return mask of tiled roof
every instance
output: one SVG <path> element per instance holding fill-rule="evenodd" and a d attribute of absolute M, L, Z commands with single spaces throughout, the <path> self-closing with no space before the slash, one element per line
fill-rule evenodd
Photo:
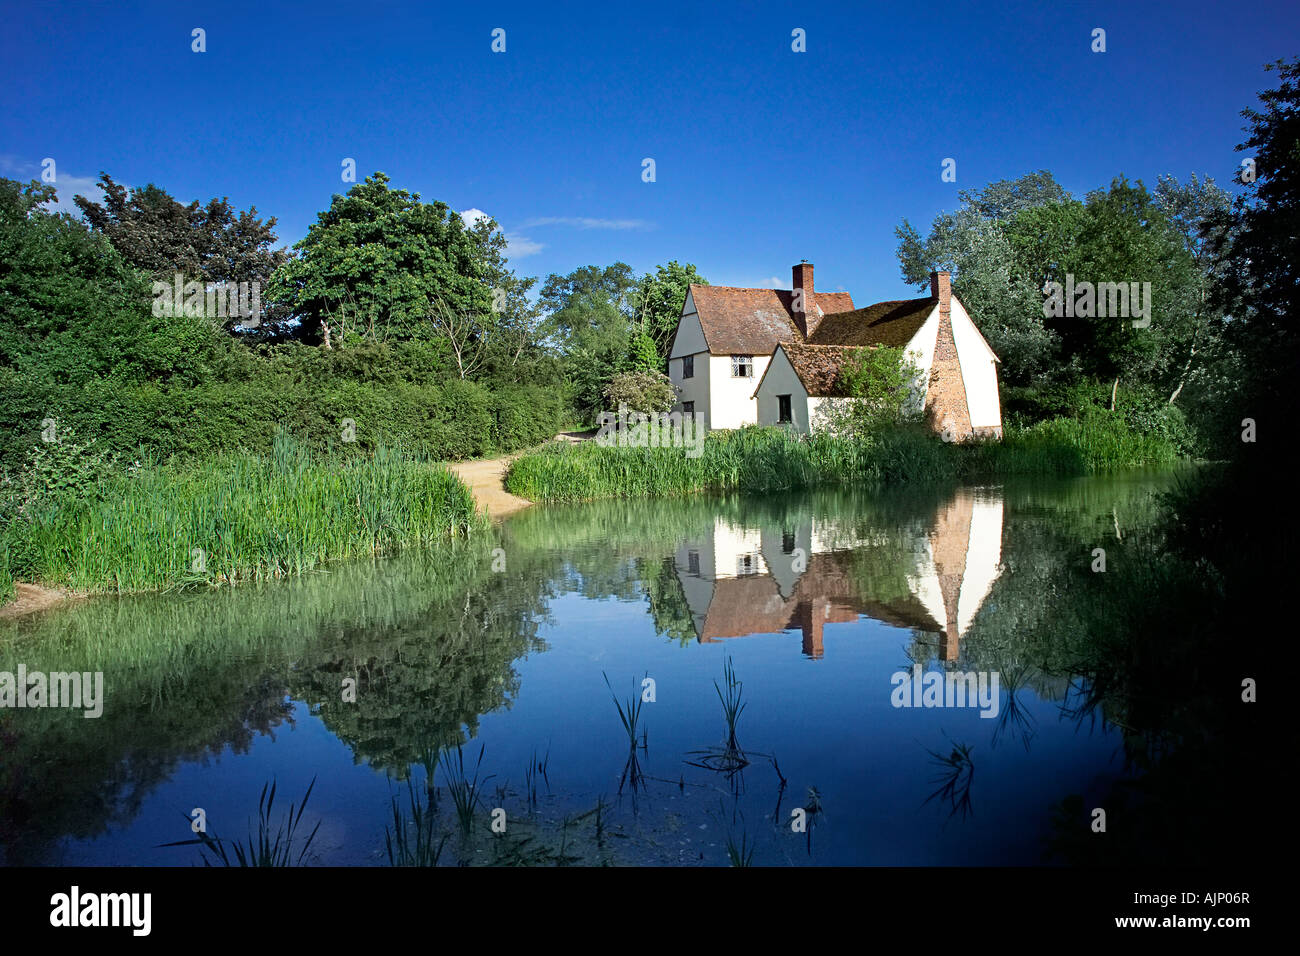
<path fill-rule="evenodd" d="M 825 315 L 808 341 L 810 345 L 850 345 L 854 346 L 881 345 L 896 347 L 906 345 L 929 317 L 937 302 L 936 298 L 927 297 L 919 299 L 881 302 L 861 309 Z"/>
<path fill-rule="evenodd" d="M 803 342 L 803 335 L 794 320 L 791 291 L 717 286 L 690 285 L 690 290 L 710 354 L 770 355 L 779 341 Z M 813 305 L 826 315 L 846 312 L 854 307 L 849 293 L 815 293 Z"/>
<path fill-rule="evenodd" d="M 784 342 L 779 344 L 786 355 L 809 396 L 816 397 L 847 397 L 847 393 L 838 386 L 839 372 L 845 361 L 856 351 L 856 347 L 813 345 Z"/>

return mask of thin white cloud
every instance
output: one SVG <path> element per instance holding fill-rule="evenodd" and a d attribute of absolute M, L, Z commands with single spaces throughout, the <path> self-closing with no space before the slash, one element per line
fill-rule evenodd
<path fill-rule="evenodd" d="M 507 244 L 506 255 L 513 260 L 537 254 L 544 248 L 544 244 L 536 242 L 517 232 L 506 232 L 505 236 Z M 460 216 L 470 228 L 476 227 L 480 222 L 493 221 L 493 217 L 477 207 L 472 207 L 459 212 Z"/>
<path fill-rule="evenodd" d="M 541 217 L 528 220 L 520 225 L 521 229 L 552 225 L 569 226 L 581 229 L 632 230 L 650 228 L 654 225 L 646 220 L 636 219 L 607 219 L 588 217 Z"/>
<path fill-rule="evenodd" d="M 767 288 L 782 288 L 782 281 L 776 277 L 769 277 L 758 282 L 756 287 Z"/>
<path fill-rule="evenodd" d="M 516 233 L 506 233 L 507 247 L 507 254 L 510 258 L 515 259 L 526 257 L 539 253 L 545 248 L 544 244 L 536 242 Z"/>
<path fill-rule="evenodd" d="M 47 208 L 55 212 L 67 212 L 79 217 L 80 211 L 73 200 L 76 195 L 82 195 L 96 202 L 103 202 L 104 195 L 96 177 L 75 176 L 62 171 L 56 159 L 54 167 L 55 180 L 51 184 L 56 188 L 57 202 Z M 16 156 L 0 154 L 0 174 L 25 183 L 34 179 L 44 182 L 43 172 L 45 168 L 42 164 L 19 160 Z"/>

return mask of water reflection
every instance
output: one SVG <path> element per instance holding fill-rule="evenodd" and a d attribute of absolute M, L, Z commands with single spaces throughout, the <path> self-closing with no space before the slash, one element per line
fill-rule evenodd
<path fill-rule="evenodd" d="M 1063 766 L 1091 782 L 1112 759 L 1115 742 L 1072 733 L 1053 712 L 1066 701 L 1077 660 L 1113 654 L 1096 650 L 1101 589 L 1122 578 L 1087 573 L 1091 548 L 1139 549 L 1154 509 L 1151 483 L 1092 480 L 1043 488 L 817 492 L 801 495 L 603 503 L 528 509 L 498 527 L 493 539 L 383 562 L 350 564 L 294 582 L 211 593 L 99 599 L 20 622 L 0 622 L 0 670 L 103 671 L 106 689 L 105 715 L 96 721 L 52 710 L 0 711 L 0 861 L 12 863 L 104 862 L 191 863 L 173 851 L 149 853 L 198 804 L 216 819 L 243 821 L 266 779 L 299 793 L 314 776 L 313 812 L 323 815 L 322 862 L 374 862 L 390 812 L 390 780 L 427 782 L 441 755 L 472 739 L 486 746 L 485 770 L 507 791 L 547 752 L 549 785 L 590 807 L 616 793 L 627 744 L 601 673 L 624 695 L 627 682 L 653 672 L 665 697 L 647 710 L 650 773 L 666 776 L 679 801 L 716 784 L 706 769 L 692 777 L 689 755 L 714 742 L 700 728 L 717 727 L 723 644 L 745 685 L 744 743 L 756 754 L 779 754 L 781 794 L 787 777 L 798 804 L 810 788 L 842 811 L 818 819 L 821 862 L 1024 862 L 1036 851 L 1037 832 L 1012 840 L 924 841 L 891 851 L 889 833 L 917 831 L 934 753 L 948 754 L 947 732 L 961 733 L 981 757 L 982 813 L 1005 815 L 984 827 L 1012 826 L 1018 814 L 1040 819 L 1064 793 Z M 1008 693 L 1007 720 L 889 708 L 890 678 L 907 657 L 920 663 L 1002 672 Z M 1098 700 L 1091 713 L 1122 715 L 1128 701 L 1118 691 Z M 834 661 L 835 667 L 792 667 L 794 633 L 806 659 Z M 759 860 L 773 863 L 784 853 L 776 837 L 760 846 Z M 1026 747 L 989 752 L 1017 726 Z M 495 547 L 504 550 L 506 571 L 494 570 Z M 889 778 L 864 777 L 872 760 Z M 752 818 L 770 817 L 771 793 Z M 341 695 L 344 680 L 354 681 L 355 701 Z"/>
<path fill-rule="evenodd" d="M 913 522 L 894 535 L 824 514 L 791 515 L 781 523 L 758 525 L 719 514 L 707 532 L 687 538 L 674 552 L 673 563 L 700 644 L 752 635 L 799 631 L 804 656 L 822 659 L 826 624 L 852 622 L 861 615 L 937 637 L 940 661 L 957 660 L 960 641 L 1001 573 L 1003 502 L 1001 492 L 960 489 L 936 507 L 929 522 Z M 894 563 L 889 575 L 870 574 L 870 553 L 882 549 Z M 900 573 L 906 580 L 906 593 L 897 593 L 896 583 Z"/>

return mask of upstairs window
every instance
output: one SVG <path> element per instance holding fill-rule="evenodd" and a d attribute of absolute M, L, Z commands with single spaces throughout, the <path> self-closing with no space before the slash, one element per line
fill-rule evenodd
<path fill-rule="evenodd" d="M 692 378 L 694 373 L 694 355 L 687 355 L 682 358 L 682 378 L 687 379 Z"/>
<path fill-rule="evenodd" d="M 753 355 L 732 355 L 732 377 L 747 378 L 752 378 L 753 374 Z"/>
<path fill-rule="evenodd" d="M 792 423 L 791 394 L 777 395 L 779 409 L 778 410 L 778 423 Z"/>

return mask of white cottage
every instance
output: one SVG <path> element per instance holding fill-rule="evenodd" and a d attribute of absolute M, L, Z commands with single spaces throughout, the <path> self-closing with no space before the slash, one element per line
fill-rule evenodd
<path fill-rule="evenodd" d="M 691 285 L 670 354 L 669 374 L 680 395 L 677 410 L 703 414 L 709 428 L 733 428 L 748 424 L 787 424 L 804 434 L 825 421 L 826 405 L 845 399 L 837 387 L 839 367 L 856 347 L 902 346 L 922 375 L 916 398 L 934 429 L 955 440 L 986 436 L 1000 438 L 1002 430 L 996 368 L 999 361 L 958 299 L 951 294 L 949 273 L 932 273 L 930 297 L 879 303 L 856 311 L 847 293 L 815 293 L 811 263 L 794 266 L 792 291 Z"/>
<path fill-rule="evenodd" d="M 753 389 L 764 373 L 778 342 L 804 340 L 804 303 L 813 317 L 853 310 L 853 301 L 847 293 L 813 293 L 812 264 L 794 266 L 795 284 L 793 291 L 690 285 L 669 357 L 669 375 L 680 396 L 675 410 L 702 414 L 707 428 L 737 428 L 758 421 Z"/>

